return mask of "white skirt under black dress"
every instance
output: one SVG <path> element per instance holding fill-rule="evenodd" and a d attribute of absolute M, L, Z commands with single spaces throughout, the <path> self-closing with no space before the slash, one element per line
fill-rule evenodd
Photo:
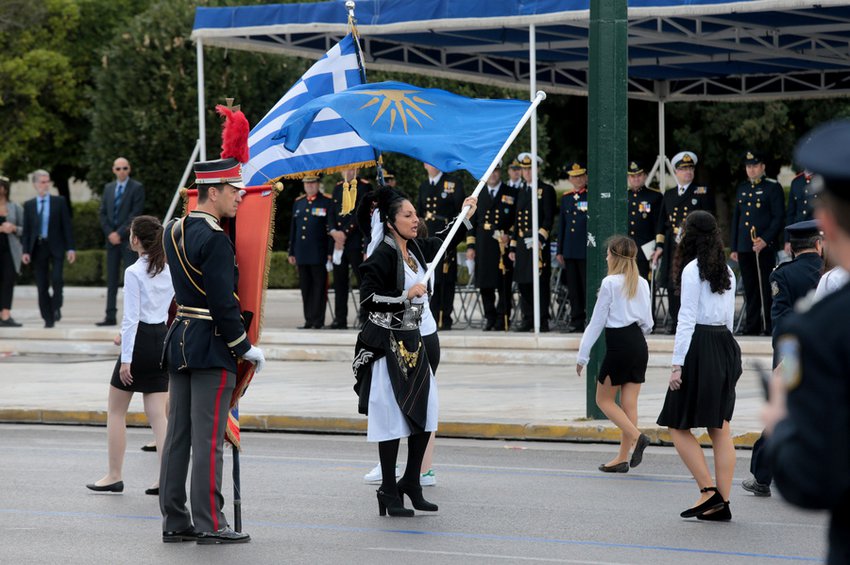
<path fill-rule="evenodd" d="M 627 326 L 618 328 L 605 327 L 606 354 L 597 377 L 598 383 L 604 383 L 606 377 L 610 376 L 611 385 L 620 386 L 626 383 L 644 383 L 648 360 L 648 349 L 645 337 L 637 323 L 633 323 Z"/>
<path fill-rule="evenodd" d="M 696 324 L 682 370 L 682 384 L 678 391 L 668 389 L 662 410 L 657 420 L 659 425 L 675 429 L 708 428 L 722 428 L 724 421 L 731 421 L 736 398 L 735 387 L 742 372 L 741 351 L 732 334 L 725 325 L 716 326 Z"/>
<path fill-rule="evenodd" d="M 134 345 L 131 366 L 133 381 L 129 387 L 122 383 L 119 376 L 121 361 L 120 354 L 116 363 L 111 380 L 111 385 L 121 390 L 132 392 L 149 393 L 168 392 L 168 371 L 160 367 L 164 340 L 167 330 L 166 323 L 154 324 L 139 322 Z"/>
<path fill-rule="evenodd" d="M 387 363 L 396 361 L 391 353 L 373 362 L 371 369 L 371 380 L 368 413 L 367 442 L 379 442 L 411 436 L 410 423 L 401 408 L 394 392 Z M 437 431 L 437 426 L 439 405 L 437 383 L 430 365 L 424 368 L 430 373 L 427 404 L 427 415 L 423 429 L 424 432 Z M 419 277 L 405 262 L 405 292 L 419 281 Z M 412 301 L 418 303 L 424 302 L 427 298 L 420 297 Z M 421 336 L 417 336 L 421 342 Z"/>

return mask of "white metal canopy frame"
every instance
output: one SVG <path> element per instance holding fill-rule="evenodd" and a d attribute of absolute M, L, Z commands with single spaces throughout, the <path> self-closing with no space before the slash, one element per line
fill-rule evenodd
<path fill-rule="evenodd" d="M 820 98 L 850 95 L 850 3 L 836 0 L 754 0 L 731 2 L 720 0 L 628 0 L 628 96 L 658 102 L 659 152 L 649 179 L 657 175 L 661 188 L 673 169 L 666 155 L 664 132 L 664 103 L 670 101 L 748 101 L 793 98 Z M 587 95 L 588 79 L 589 0 L 416 0 L 360 0 L 357 5 L 361 46 L 367 69 L 406 72 L 512 88 L 529 88 L 532 99 L 538 88 L 554 93 Z M 343 1 L 197 9 L 192 38 L 196 41 L 198 64 L 199 159 L 206 160 L 203 67 L 203 45 L 319 59 L 348 32 L 347 15 Z M 536 109 L 531 119 L 532 187 L 537 185 Z M 539 281 L 534 277 L 534 330 L 539 331 Z M 537 199 L 532 199 L 533 232 L 537 231 Z"/>

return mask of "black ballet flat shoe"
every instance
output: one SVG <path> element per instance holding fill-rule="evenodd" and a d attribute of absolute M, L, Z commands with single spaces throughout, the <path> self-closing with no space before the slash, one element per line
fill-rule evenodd
<path fill-rule="evenodd" d="M 150 444 L 146 444 L 141 447 L 141 451 L 148 452 L 155 452 L 157 451 L 157 447 L 155 444 L 151 445 Z"/>
<path fill-rule="evenodd" d="M 732 516 L 730 509 L 729 502 L 725 501 L 721 509 L 710 513 L 703 513 L 696 516 L 698 520 L 711 521 L 731 521 Z"/>
<path fill-rule="evenodd" d="M 646 448 L 650 443 L 650 438 L 644 434 L 640 434 L 631 457 L 629 464 L 631 468 L 637 467 L 642 461 L 643 453 Z"/>
<path fill-rule="evenodd" d="M 412 505 L 416 510 L 434 512 L 438 511 L 438 505 L 429 502 L 423 498 L 422 491 L 422 486 L 419 484 L 411 484 L 400 480 L 397 485 L 399 496 L 402 500 L 403 504 L 403 496 L 405 495 L 409 498 Z"/>
<path fill-rule="evenodd" d="M 159 494 L 159 487 L 155 487 L 153 488 L 149 488 L 145 490 L 145 494 L 147 495 L 151 495 L 158 496 Z"/>
<path fill-rule="evenodd" d="M 87 488 L 93 491 L 98 492 L 108 492 L 121 493 L 124 489 L 124 485 L 123 481 L 117 481 L 117 482 L 106 485 L 99 486 L 93 483 L 85 485 Z"/>
<path fill-rule="evenodd" d="M 380 489 L 376 491 L 377 495 L 380 516 L 386 516 L 387 514 L 392 517 L 413 517 L 414 513 L 413 509 L 404 508 L 403 501 L 398 494 L 392 495 L 386 494 Z"/>
<path fill-rule="evenodd" d="M 713 491 L 714 493 L 708 500 L 694 507 L 687 509 L 679 514 L 683 518 L 688 518 L 695 517 L 706 512 L 723 509 L 725 502 L 716 487 L 705 487 L 699 491 L 705 493 Z"/>
<path fill-rule="evenodd" d="M 598 467 L 599 470 L 606 473 L 627 473 L 629 470 L 629 462 L 622 462 L 611 466 L 607 466 L 603 464 Z"/>
<path fill-rule="evenodd" d="M 162 533 L 162 541 L 165 543 L 169 543 L 191 541 L 196 541 L 198 537 L 198 533 L 191 527 L 188 528 L 180 531 L 166 531 Z"/>

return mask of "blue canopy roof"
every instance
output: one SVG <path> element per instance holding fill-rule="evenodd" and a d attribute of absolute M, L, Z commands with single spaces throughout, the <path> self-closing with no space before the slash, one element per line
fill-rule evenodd
<path fill-rule="evenodd" d="M 756 0 L 732 2 L 719 0 L 628 0 L 629 96 L 654 100 L 713 99 L 750 100 L 772 98 L 833 96 L 850 93 L 850 4 L 831 0 Z M 585 94 L 587 89 L 589 0 L 359 0 L 355 8 L 367 69 L 395 70 L 526 89 L 529 79 L 529 25 L 536 27 L 537 86 L 550 92 Z M 343 0 L 328 2 L 197 9 L 192 37 L 208 45 L 319 58 L 347 31 L 347 14 Z"/>

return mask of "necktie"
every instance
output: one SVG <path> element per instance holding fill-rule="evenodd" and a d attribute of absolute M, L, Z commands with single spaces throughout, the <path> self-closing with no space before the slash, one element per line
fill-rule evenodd
<path fill-rule="evenodd" d="M 497 191 L 495 189 L 491 189 L 490 192 L 491 199 L 495 200 Z"/>
<path fill-rule="evenodd" d="M 46 239 L 47 233 L 47 218 L 44 217 L 45 207 L 45 201 L 44 197 L 39 199 L 38 214 L 38 228 L 39 236 Z"/>
<path fill-rule="evenodd" d="M 434 180 L 430 181 L 430 183 L 432 187 L 436 186 L 436 181 L 432 181 Z"/>
<path fill-rule="evenodd" d="M 116 188 L 115 198 L 114 203 L 114 208 L 116 215 L 120 207 L 121 201 L 123 196 L 124 186 L 123 184 L 119 184 Z"/>

